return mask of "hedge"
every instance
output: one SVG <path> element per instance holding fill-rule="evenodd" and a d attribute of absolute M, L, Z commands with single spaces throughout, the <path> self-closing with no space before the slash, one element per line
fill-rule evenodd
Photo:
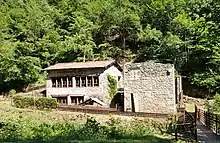
<path fill-rule="evenodd" d="M 46 108 L 49 109 L 53 108 L 53 109 L 57 107 L 57 103 L 56 99 L 50 98 L 38 98 L 40 99 L 36 100 L 36 106 L 38 109 L 42 109 Z"/>
<path fill-rule="evenodd" d="M 43 97 L 41 98 L 34 99 L 33 97 L 18 96 L 14 96 L 13 99 L 13 103 L 15 107 L 20 108 L 31 108 L 36 107 L 38 109 L 53 109 L 57 108 L 57 104 L 58 106 L 56 99 Z"/>

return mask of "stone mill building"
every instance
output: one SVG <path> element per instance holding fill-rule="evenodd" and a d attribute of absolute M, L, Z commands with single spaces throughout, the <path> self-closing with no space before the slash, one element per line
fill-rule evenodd
<path fill-rule="evenodd" d="M 175 112 L 176 108 L 175 106 L 177 102 L 177 94 L 180 90 L 180 86 L 175 86 L 177 85 L 174 72 L 175 70 L 173 64 L 165 64 L 152 62 L 138 63 L 129 63 L 121 65 L 114 61 L 89 61 L 85 62 L 81 62 L 61 63 L 56 64 L 45 69 L 48 73 L 46 84 L 46 96 L 49 97 L 56 98 L 60 104 L 75 105 L 85 105 L 84 102 L 93 100 L 96 104 L 93 105 L 98 105 L 106 107 L 120 107 L 121 111 L 140 112 L 163 113 L 168 113 Z M 108 75 L 112 75 L 117 82 L 118 93 L 111 100 L 109 97 Z"/>
<path fill-rule="evenodd" d="M 164 64 L 152 62 L 147 62 L 143 63 L 136 63 L 128 64 L 124 66 L 124 107 L 126 111 L 141 112 L 146 112 L 159 113 L 157 112 L 166 113 L 170 113 L 175 111 L 176 107 L 175 108 L 176 102 L 176 92 L 175 83 L 174 66 L 171 64 Z"/>

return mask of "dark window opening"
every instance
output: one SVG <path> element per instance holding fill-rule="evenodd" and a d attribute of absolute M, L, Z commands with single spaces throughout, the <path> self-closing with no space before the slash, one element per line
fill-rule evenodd
<path fill-rule="evenodd" d="M 120 81 L 121 77 L 122 76 L 118 76 L 118 81 Z"/>
<path fill-rule="evenodd" d="M 54 78 L 52 78 L 52 87 L 56 87 L 56 79 Z"/>
<path fill-rule="evenodd" d="M 87 83 L 88 87 L 92 87 L 93 86 L 92 81 L 92 77 L 87 77 Z"/>
<path fill-rule="evenodd" d="M 86 77 L 81 77 L 82 85 L 82 87 L 86 87 Z"/>
<path fill-rule="evenodd" d="M 78 77 L 75 78 L 76 82 L 76 87 L 80 87 L 80 78 Z"/>
<path fill-rule="evenodd" d="M 99 86 L 99 77 L 93 77 L 94 82 L 94 86 Z"/>
<path fill-rule="evenodd" d="M 84 97 L 80 96 L 74 97 L 72 95 L 71 100 L 71 104 L 75 104 L 76 105 L 82 103 L 84 101 Z"/>
<path fill-rule="evenodd" d="M 58 89 L 60 87 L 62 87 L 61 82 L 61 78 L 58 78 L 57 81 L 57 85 Z"/>
<path fill-rule="evenodd" d="M 67 98 L 65 97 L 59 97 L 58 99 L 57 97 L 57 102 L 61 104 L 67 104 Z"/>
<path fill-rule="evenodd" d="M 167 76 L 169 76 L 171 74 L 170 71 L 167 71 Z"/>
<path fill-rule="evenodd" d="M 67 78 L 63 78 L 63 87 L 67 87 Z"/>
<path fill-rule="evenodd" d="M 73 77 L 61 77 L 63 78 L 59 77 L 57 78 L 52 78 L 52 87 L 62 88 L 73 87 L 72 78 Z"/>
<path fill-rule="evenodd" d="M 68 80 L 68 87 L 73 87 L 72 81 L 72 77 L 69 77 Z"/>

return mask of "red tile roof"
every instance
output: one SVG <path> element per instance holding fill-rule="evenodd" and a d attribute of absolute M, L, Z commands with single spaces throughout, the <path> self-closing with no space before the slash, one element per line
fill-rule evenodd
<path fill-rule="evenodd" d="M 73 69 L 88 68 L 104 68 L 114 63 L 115 61 L 113 60 L 109 60 L 111 61 L 93 61 L 79 62 L 75 62 L 63 63 L 59 63 L 46 68 L 43 70 L 52 70 L 67 69 Z"/>

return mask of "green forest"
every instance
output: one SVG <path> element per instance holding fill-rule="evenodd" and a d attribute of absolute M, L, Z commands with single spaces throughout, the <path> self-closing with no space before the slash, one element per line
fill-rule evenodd
<path fill-rule="evenodd" d="M 114 59 L 121 63 L 130 61 L 135 62 L 142 62 L 152 60 L 157 62 L 170 63 L 174 64 L 178 74 L 186 78 L 188 82 L 202 88 L 206 89 L 209 93 L 214 94 L 220 91 L 220 0 L 0 0 L 0 90 L 5 90 L 9 91 L 11 89 L 22 90 L 30 84 L 40 82 L 45 77 L 42 69 L 58 62 L 64 62 L 88 60 L 103 60 Z"/>

